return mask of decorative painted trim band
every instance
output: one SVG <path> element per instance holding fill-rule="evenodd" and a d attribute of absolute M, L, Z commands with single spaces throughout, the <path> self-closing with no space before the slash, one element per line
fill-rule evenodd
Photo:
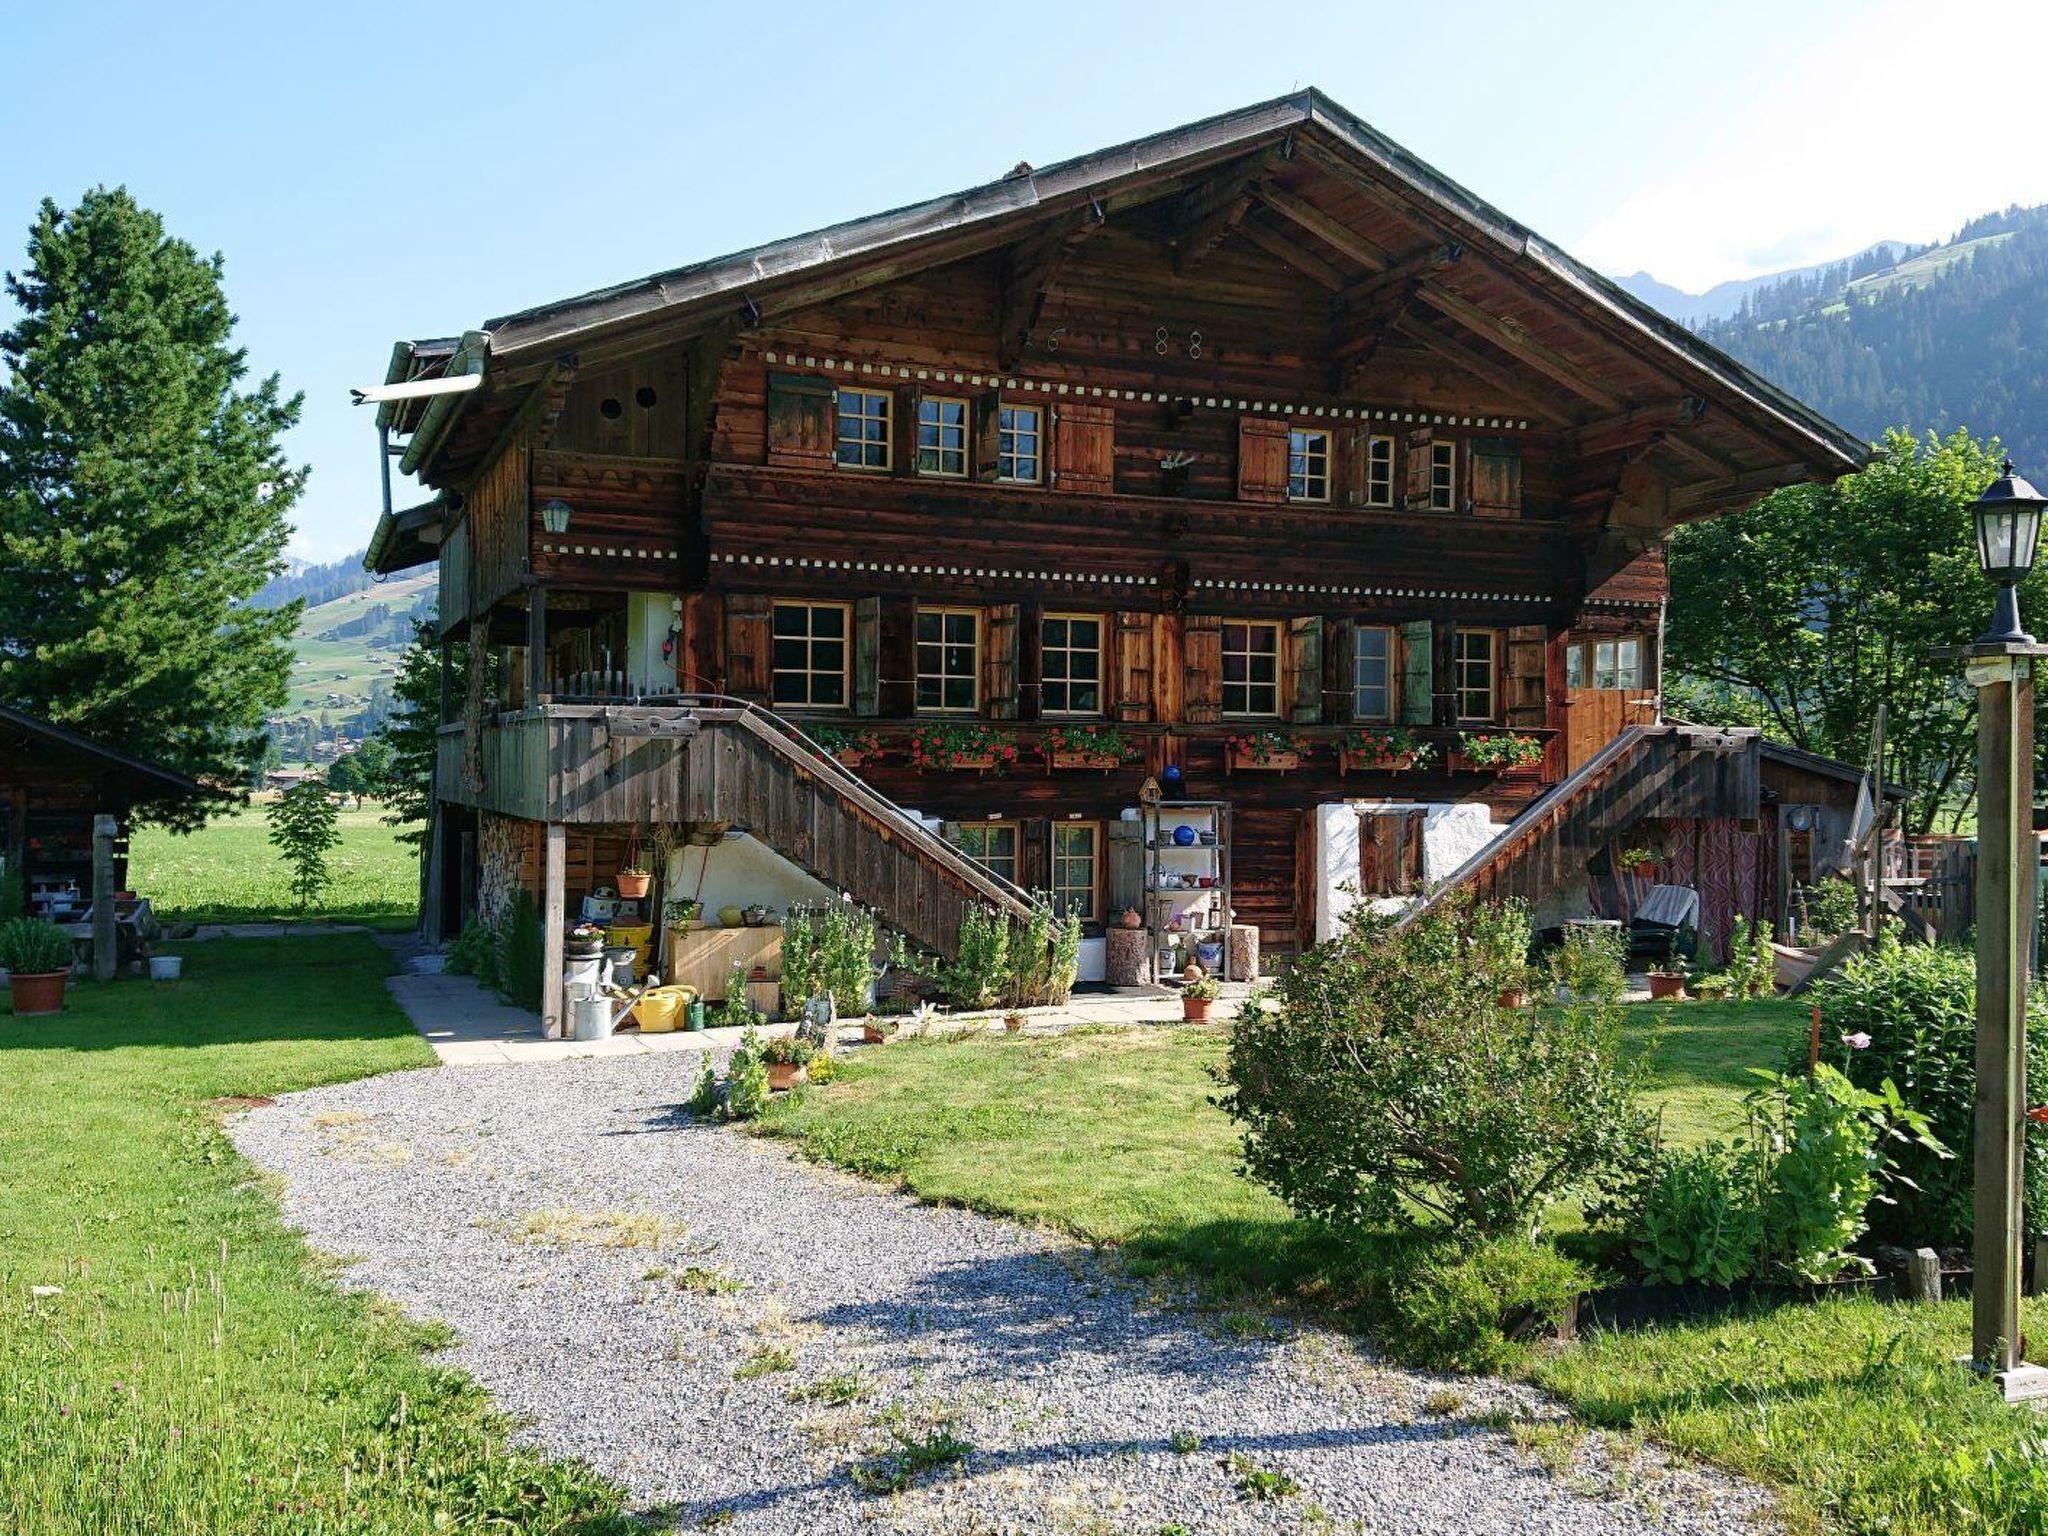
<path fill-rule="evenodd" d="M 1344 406 L 1280 402 L 1182 392 L 1124 389 L 897 363 L 859 361 L 777 351 L 762 352 L 766 364 L 817 369 L 867 377 L 942 383 L 1064 396 L 1166 403 L 1184 401 L 1195 407 L 1263 413 L 1292 417 L 1372 421 L 1396 425 L 1469 427 L 1493 431 L 1526 431 L 1531 424 L 1525 419 L 1474 416 L 1397 406 Z"/>
<path fill-rule="evenodd" d="M 643 560 L 676 561 L 681 558 L 679 551 L 671 549 L 625 546 L 608 546 L 557 544 L 544 542 L 540 546 L 541 553 L 550 555 L 603 558 L 635 558 Z"/>
<path fill-rule="evenodd" d="M 1075 573 L 875 561 L 864 561 L 716 552 L 711 555 L 712 563 L 928 576 L 944 576 L 1148 587 L 1158 585 L 1157 577 L 1114 573 Z"/>
<path fill-rule="evenodd" d="M 1192 587 L 1254 592 L 1415 599 L 1446 599 L 1470 601 L 1546 604 L 1553 599 L 1539 594 L 1488 592 L 1475 590 L 1431 589 L 1304 583 L 1263 582 L 1225 578 L 1198 578 L 1191 583 Z"/>

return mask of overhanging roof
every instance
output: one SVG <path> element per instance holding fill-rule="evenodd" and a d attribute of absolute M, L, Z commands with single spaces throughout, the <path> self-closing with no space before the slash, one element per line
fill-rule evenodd
<path fill-rule="evenodd" d="M 437 558 L 445 505 L 443 497 L 438 496 L 408 509 L 381 513 L 363 558 L 364 568 L 372 573 L 387 575 L 429 563 Z"/>
<path fill-rule="evenodd" d="M 130 782 L 138 799 L 183 799 L 211 794 L 206 787 L 184 775 L 130 755 L 71 730 L 10 707 L 0 706 L 0 729 L 10 729 L 73 754 L 98 760 Z"/>
<path fill-rule="evenodd" d="M 499 316 L 458 344 L 444 339 L 401 344 L 393 359 L 393 377 L 425 377 L 460 365 L 497 375 L 537 366 L 606 337 L 658 325 L 665 335 L 684 336 L 731 320 L 738 309 L 787 289 L 813 285 L 833 268 L 885 267 L 891 254 L 985 230 L 991 242 L 1134 184 L 1188 172 L 1297 135 L 1320 146 L 1322 159 L 1377 191 L 1393 191 L 1508 273 L 1653 364 L 1697 380 L 1788 441 L 1816 474 L 1838 474 L 1861 466 L 1866 444 L 1403 149 L 1318 90 L 1309 89 L 1047 167 L 603 289 Z M 425 467 L 452 419 L 487 391 L 447 397 L 411 419 L 431 441 L 408 455 L 408 467 Z"/>

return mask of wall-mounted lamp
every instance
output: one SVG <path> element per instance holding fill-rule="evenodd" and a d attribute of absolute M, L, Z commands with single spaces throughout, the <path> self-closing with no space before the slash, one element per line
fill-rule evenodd
<path fill-rule="evenodd" d="M 565 533 L 569 528 L 572 512 L 571 506 L 565 501 L 558 499 L 550 499 L 542 504 L 540 510 L 543 527 L 550 534 L 559 535 Z"/>

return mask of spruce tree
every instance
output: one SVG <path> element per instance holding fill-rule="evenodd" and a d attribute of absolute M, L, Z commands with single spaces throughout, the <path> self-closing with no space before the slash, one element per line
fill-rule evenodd
<path fill-rule="evenodd" d="M 287 462 L 279 439 L 297 421 L 301 398 L 284 396 L 274 375 L 245 390 L 246 356 L 230 342 L 234 321 L 223 291 L 221 257 L 203 258 L 123 189 L 95 188 L 69 211 L 45 199 L 30 231 L 26 268 L 5 278 L 21 317 L 0 339 L 9 376 L 0 385 L 0 699 L 165 766 L 227 785 L 241 784 L 264 753 L 264 715 L 285 705 L 298 603 L 264 611 L 246 604 L 280 566 L 292 508 L 307 472 Z"/>

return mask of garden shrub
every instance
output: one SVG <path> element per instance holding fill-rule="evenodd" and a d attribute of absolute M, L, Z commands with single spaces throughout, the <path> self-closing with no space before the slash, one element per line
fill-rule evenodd
<path fill-rule="evenodd" d="M 1649 1281 L 1673 1284 L 1701 1283 L 1725 1288 L 1750 1275 L 1755 1267 L 1762 1244 L 1762 1206 L 1750 1166 L 1738 1150 L 1718 1144 L 1661 1153 L 1642 1188 L 1631 1224 L 1630 1253 Z"/>
<path fill-rule="evenodd" d="M 830 906 L 793 905 L 783 920 L 782 988 L 786 1007 L 798 1008 L 812 998 L 830 994 L 838 1014 L 850 1016 L 865 1012 L 875 975 L 876 921 L 871 912 L 846 902 Z"/>
<path fill-rule="evenodd" d="M 963 916 L 955 961 L 941 969 L 938 979 L 947 996 L 960 1008 L 1023 1007 L 1064 1003 L 1070 995 L 1077 975 L 1081 930 L 1078 918 L 1057 916 L 1049 900 L 1041 893 L 1034 895 L 1032 916 L 1019 924 L 990 909 L 971 905 Z"/>
<path fill-rule="evenodd" d="M 1590 1272 L 1549 1245 L 1517 1238 L 1491 1241 L 1467 1249 L 1453 1247 L 1422 1261 L 1391 1290 L 1388 1342 L 1402 1359 L 1427 1368 L 1472 1371 L 1497 1369 L 1511 1361 L 1523 1339 L 1556 1332 L 1573 1303 L 1593 1283 Z"/>
<path fill-rule="evenodd" d="M 1009 935 L 1007 922 L 998 912 L 973 904 L 965 911 L 959 933 L 956 957 L 939 976 L 943 989 L 956 1005 L 967 1008 L 989 1008 L 999 1001 L 1009 969 Z"/>
<path fill-rule="evenodd" d="M 1856 884 L 1846 876 L 1830 875 L 1805 888 L 1804 899 L 1806 932 L 1801 937 L 1808 941 L 1818 938 L 1832 938 L 1848 931 L 1856 925 L 1858 904 Z"/>
<path fill-rule="evenodd" d="M 1746 917 L 1737 916 L 1734 921 L 1730 936 L 1730 959 L 1725 973 L 1730 983 L 1729 994 L 1734 1000 L 1745 1001 L 1773 997 L 1776 984 L 1776 956 L 1771 944 L 1767 927 Z"/>
<path fill-rule="evenodd" d="M 1611 1004 L 1618 1001 L 1626 986 L 1626 939 L 1619 929 L 1589 926 L 1567 927 L 1561 944 L 1549 953 L 1546 963 L 1552 985 L 1569 993 L 1573 998 Z"/>
<path fill-rule="evenodd" d="M 1619 1010 L 1610 997 L 1590 996 L 1546 1012 L 1502 1007 L 1500 947 L 1473 943 L 1471 903 L 1454 900 L 1399 930 L 1388 919 L 1354 911 L 1341 935 L 1301 956 L 1259 1006 L 1244 1008 L 1234 1027 L 1221 1104 L 1241 1125 L 1245 1171 L 1303 1215 L 1347 1228 L 1421 1225 L 1434 1219 L 1470 1235 L 1532 1234 L 1545 1206 L 1591 1187 L 1650 1133 L 1639 1099 L 1640 1065 L 1623 1061 Z"/>
<path fill-rule="evenodd" d="M 474 975 L 486 988 L 495 988 L 497 984 L 495 938 L 491 931 L 477 918 L 471 917 L 450 949 L 445 967 L 448 973 Z"/>
<path fill-rule="evenodd" d="M 1940 1158 L 1916 1143 L 1890 1143 L 1890 1163 L 1901 1177 L 1888 1192 L 1892 1201 L 1871 1211 L 1870 1235 L 1877 1241 L 1908 1247 L 1966 1245 L 1972 1232 L 1973 1164 L 1970 1156 L 1975 1082 L 1975 957 L 1960 948 L 1896 945 L 1855 957 L 1816 989 L 1823 1020 L 1821 1058 L 1859 1087 L 1872 1091 L 1891 1079 L 1906 1103 L 1928 1117 L 1932 1135 L 1961 1156 Z M 2048 1127 L 2028 1124 L 2023 1201 L 2030 1212 L 2048 1212 Z M 2032 1083 L 2048 1085 L 2048 1009 L 2037 992 L 2029 1002 L 2028 1075 Z M 1804 1066 L 1808 1044 L 1802 1029 L 1799 1040 L 1788 1044 L 1787 1069 Z"/>

